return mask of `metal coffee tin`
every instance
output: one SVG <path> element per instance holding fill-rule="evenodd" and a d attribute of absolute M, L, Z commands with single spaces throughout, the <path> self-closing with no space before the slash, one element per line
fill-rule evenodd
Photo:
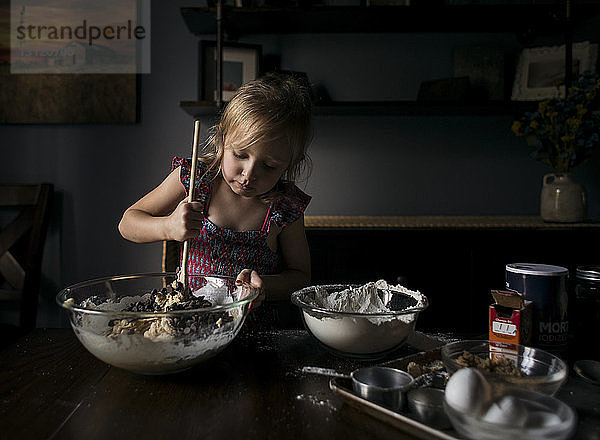
<path fill-rule="evenodd" d="M 575 303 L 573 308 L 575 320 L 573 319 L 572 333 L 574 334 L 573 343 L 573 347 L 576 357 L 580 359 L 589 359 L 600 360 L 600 342 L 593 336 L 597 334 L 597 328 L 600 321 L 600 265 L 582 265 L 576 267 L 575 288 Z"/>
<path fill-rule="evenodd" d="M 543 264 L 525 263 L 506 264 L 506 289 L 522 294 L 525 299 L 532 301 L 533 305 L 533 330 L 532 345 L 552 351 L 559 352 L 566 351 L 568 340 L 568 321 L 567 310 L 568 302 L 567 281 L 569 273 L 568 269 L 564 267 Z"/>
<path fill-rule="evenodd" d="M 576 271 L 576 278 L 578 282 L 581 281 L 598 285 L 595 283 L 600 283 L 600 265 L 580 265 L 582 266 L 577 266 Z"/>

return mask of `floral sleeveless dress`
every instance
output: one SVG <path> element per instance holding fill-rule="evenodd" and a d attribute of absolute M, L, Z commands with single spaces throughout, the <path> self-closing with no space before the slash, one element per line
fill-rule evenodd
<path fill-rule="evenodd" d="M 211 194 L 214 174 L 206 173 L 206 164 L 198 162 L 195 184 L 195 200 L 203 204 L 204 214 L 203 227 L 198 237 L 190 240 L 188 259 L 188 274 L 212 274 L 236 277 L 243 268 L 250 268 L 263 275 L 279 273 L 284 267 L 284 262 L 279 254 L 270 250 L 266 239 L 272 224 L 276 223 L 279 227 L 284 227 L 299 218 L 305 210 L 311 198 L 295 186 L 290 192 L 271 202 L 261 229 L 250 231 L 236 231 L 215 225 L 207 217 Z M 172 170 L 181 166 L 180 175 L 181 181 L 189 195 L 189 190 L 191 167 L 191 160 L 175 157 L 172 163 Z M 195 286 L 189 285 L 194 290 Z"/>

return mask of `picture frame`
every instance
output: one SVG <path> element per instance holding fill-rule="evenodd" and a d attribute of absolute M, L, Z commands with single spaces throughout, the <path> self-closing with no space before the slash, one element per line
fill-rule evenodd
<path fill-rule="evenodd" d="M 565 90 L 564 85 L 556 86 L 556 84 L 564 83 L 565 71 L 565 45 L 529 48 L 523 49 L 517 65 L 511 100 L 516 101 L 534 101 L 559 97 L 564 95 Z M 598 44 L 585 41 L 573 44 L 573 74 L 577 75 L 587 70 L 595 72 L 597 66 Z"/>
<path fill-rule="evenodd" d="M 239 43 L 225 43 L 223 46 L 223 55 L 222 78 L 223 85 L 222 96 L 222 101 L 229 101 L 241 85 L 247 82 L 255 79 L 259 76 L 262 53 L 262 45 Z M 199 58 L 201 62 L 199 85 L 200 94 L 199 99 L 202 101 L 216 101 L 217 96 L 216 69 L 216 41 L 211 41 L 201 40 L 199 46 Z"/>
<path fill-rule="evenodd" d="M 505 90 L 505 72 L 506 66 L 504 49 L 496 44 L 477 44 L 475 45 L 458 45 L 453 48 L 453 78 L 468 77 L 469 83 L 468 100 L 478 102 L 503 101 L 509 97 Z"/>
<path fill-rule="evenodd" d="M 20 49 L 11 38 L 15 31 L 10 25 L 17 25 L 10 20 L 14 8 L 17 15 L 22 11 L 21 6 L 7 2 L 0 9 L 0 14 L 6 15 L 7 20 L 0 20 L 0 125 L 40 124 L 49 125 L 106 124 L 138 124 L 141 120 L 141 73 L 148 73 L 135 62 L 141 59 L 149 69 L 149 43 L 139 52 L 136 44 L 136 51 L 124 57 L 123 52 L 115 51 L 125 61 L 132 60 L 136 68 L 129 69 L 130 63 L 110 64 L 110 69 L 106 69 L 106 58 L 95 64 L 65 63 L 66 57 L 84 53 L 91 47 L 106 47 L 87 44 L 75 44 L 75 39 L 69 38 L 62 39 L 42 38 L 30 39 L 30 45 L 24 44 Z M 95 22 L 109 10 L 114 12 L 110 5 L 102 5 L 106 8 L 86 8 L 94 2 L 81 2 L 76 7 L 68 0 L 53 1 L 52 21 L 43 23 L 56 26 L 74 24 L 79 13 L 90 22 Z M 150 25 L 150 1 L 121 2 L 113 1 L 112 4 L 119 4 L 119 9 L 115 14 L 123 18 L 128 14 L 133 18 L 143 17 L 142 23 Z M 22 65 L 15 69 L 15 64 L 22 62 L 23 52 L 47 49 L 45 62 L 40 62 L 41 57 L 32 65 L 36 68 L 28 73 Z M 30 19 L 46 19 L 44 11 L 35 2 L 32 6 L 38 9 L 28 13 Z M 65 49 L 62 53 L 58 50 L 51 55 L 53 46 Z M 56 43 L 48 46 L 38 46 L 38 43 Z"/>

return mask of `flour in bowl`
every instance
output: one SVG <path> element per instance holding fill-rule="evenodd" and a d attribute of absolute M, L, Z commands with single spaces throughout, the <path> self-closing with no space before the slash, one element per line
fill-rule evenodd
<path fill-rule="evenodd" d="M 332 286 L 314 286 L 303 299 L 308 305 L 326 312 L 303 308 L 304 321 L 313 335 L 327 346 L 343 353 L 353 355 L 366 355 L 380 353 L 399 347 L 413 330 L 419 312 L 427 306 L 427 298 L 418 291 L 412 291 L 400 285 L 390 285 L 384 279 L 358 286 L 344 286 L 332 291 Z"/>
<path fill-rule="evenodd" d="M 405 309 L 420 308 L 424 306 L 425 302 L 425 297 L 418 291 L 412 291 L 400 285 L 390 285 L 384 280 L 379 280 L 375 282 L 370 282 L 358 287 L 351 287 L 335 292 L 331 292 L 317 285 L 315 291 L 314 300 L 310 301 L 311 305 L 320 308 L 333 311 L 349 313 L 374 314 L 389 313 L 395 311 L 401 311 Z M 399 304 L 404 302 L 404 306 Z"/>

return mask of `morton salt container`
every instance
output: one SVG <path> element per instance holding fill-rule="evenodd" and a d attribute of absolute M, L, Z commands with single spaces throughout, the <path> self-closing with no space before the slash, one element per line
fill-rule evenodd
<path fill-rule="evenodd" d="M 567 313 L 568 295 L 566 286 L 569 272 L 565 267 L 541 264 L 525 263 L 506 264 L 506 289 L 520 293 L 526 299 L 532 301 L 533 307 L 532 345 L 562 355 L 566 355 L 568 339 L 568 320 Z"/>

